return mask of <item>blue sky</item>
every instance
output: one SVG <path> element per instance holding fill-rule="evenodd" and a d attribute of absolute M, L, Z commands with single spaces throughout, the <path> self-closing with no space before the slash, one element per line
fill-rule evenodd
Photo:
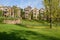
<path fill-rule="evenodd" d="M 37 8 L 42 8 L 43 7 L 43 3 L 42 0 L 0 0 L 0 5 L 9 6 L 17 5 L 18 6 L 22 8 L 24 8 L 28 6 L 31 6 L 32 8 L 36 7 Z"/>

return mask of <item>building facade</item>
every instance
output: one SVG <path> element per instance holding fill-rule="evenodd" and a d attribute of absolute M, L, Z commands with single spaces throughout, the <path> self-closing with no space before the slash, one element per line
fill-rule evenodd
<path fill-rule="evenodd" d="M 31 20 L 31 11 L 32 11 L 30 6 L 29 6 L 25 8 L 24 11 L 25 15 L 25 19 L 27 19 Z"/>
<path fill-rule="evenodd" d="M 24 16 L 22 16 L 26 19 L 30 19 L 29 20 L 33 19 L 37 20 L 41 19 L 39 20 L 46 20 L 46 18 L 47 18 L 45 13 L 45 9 L 41 8 L 40 10 L 36 8 L 32 9 L 33 8 L 29 6 L 27 7 L 24 9 L 23 8 L 24 14 Z M 2 15 L 6 17 L 10 17 L 17 18 L 22 18 L 21 16 L 22 12 L 21 14 L 21 8 L 20 8 L 16 6 L 11 7 L 5 6 L 0 6 L 0 10 L 2 10 Z"/>
<path fill-rule="evenodd" d="M 46 13 L 45 9 L 41 8 L 39 11 L 40 20 L 46 20 Z"/>
<path fill-rule="evenodd" d="M 33 19 L 34 19 L 38 20 L 39 18 L 39 10 L 36 8 L 34 8 L 33 11 Z"/>
<path fill-rule="evenodd" d="M 2 10 L 2 15 L 6 17 L 15 17 L 15 14 L 17 18 L 18 17 L 22 16 L 20 15 L 21 13 L 21 11 L 19 7 L 15 7 L 17 8 L 15 9 L 12 7 L 4 6 L 0 6 L 0 10 Z M 15 12 L 16 10 L 16 13 Z"/>

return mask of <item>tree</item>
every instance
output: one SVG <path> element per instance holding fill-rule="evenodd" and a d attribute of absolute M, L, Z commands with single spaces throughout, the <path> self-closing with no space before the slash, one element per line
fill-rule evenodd
<path fill-rule="evenodd" d="M 15 17 L 19 16 L 17 14 L 17 10 L 18 12 L 17 6 L 13 6 L 14 12 L 14 17 Z"/>
<path fill-rule="evenodd" d="M 44 0 L 44 4 L 46 11 L 47 16 L 49 20 L 48 20 L 50 23 L 50 28 L 52 28 L 52 23 L 55 22 L 56 19 L 58 14 L 58 10 L 59 4 L 59 0 Z"/>
<path fill-rule="evenodd" d="M 24 11 L 25 10 L 21 9 L 21 16 L 24 20 Z"/>
<path fill-rule="evenodd" d="M 3 15 L 2 10 L 0 10 L 0 17 Z"/>

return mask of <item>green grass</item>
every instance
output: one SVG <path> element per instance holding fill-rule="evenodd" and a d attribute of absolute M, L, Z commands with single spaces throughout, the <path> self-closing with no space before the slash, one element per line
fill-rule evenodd
<path fill-rule="evenodd" d="M 43 24 L 43 23 L 39 23 L 39 22 L 35 21 L 32 20 L 32 21 L 22 20 L 22 23 L 21 24 L 13 25 L 12 24 L 0 24 L 0 40 L 60 40 L 60 27 L 58 26 L 58 27 L 52 28 L 52 29 L 46 28 L 50 26 L 47 26 L 47 23 L 45 23 Z M 45 27 L 45 28 L 39 28 L 39 27 Z M 29 27 L 27 27 L 27 24 Z M 34 27 L 36 27 L 35 29 Z M 44 26 L 44 25 L 46 25 Z M 40 25 L 39 25 L 40 24 Z M 31 26 L 31 27 L 30 27 Z M 32 27 L 33 27 L 33 28 Z M 38 28 L 37 27 L 38 27 Z"/>
<path fill-rule="evenodd" d="M 40 21 L 40 22 L 33 20 L 22 20 L 22 24 L 25 25 L 27 25 L 31 27 L 32 26 L 33 27 L 38 26 L 36 27 L 42 26 L 46 27 L 44 26 L 49 26 L 49 23 Z"/>

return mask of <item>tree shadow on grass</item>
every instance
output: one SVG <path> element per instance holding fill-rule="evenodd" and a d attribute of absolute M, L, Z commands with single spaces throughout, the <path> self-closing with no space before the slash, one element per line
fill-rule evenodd
<path fill-rule="evenodd" d="M 16 36 L 16 34 L 12 32 L 13 33 L 8 34 L 5 32 L 0 32 L 0 40 L 28 40 L 25 38 L 21 38 L 21 36 L 17 37 L 19 36 Z"/>
<path fill-rule="evenodd" d="M 60 38 L 57 38 L 53 36 L 48 36 L 43 34 L 37 33 L 33 31 L 28 31 L 30 30 L 26 31 L 28 30 L 12 30 L 12 32 L 8 34 L 9 33 L 4 32 L 0 32 L 0 40 L 31 40 L 29 39 L 34 40 L 60 40 Z"/>
<path fill-rule="evenodd" d="M 40 34 L 40 33 L 37 33 L 33 31 L 21 30 L 19 32 L 18 30 L 14 30 L 16 34 L 19 34 L 21 36 L 25 38 L 29 38 L 29 40 L 30 40 L 31 37 L 33 40 L 60 40 L 60 38 L 54 37 L 54 36 L 47 36 L 48 35 Z M 30 38 L 29 37 L 30 37 Z"/>
<path fill-rule="evenodd" d="M 53 36 L 48 36 L 43 34 L 35 33 L 37 32 L 27 31 L 29 33 L 35 35 L 40 39 L 42 38 L 48 40 L 60 40 L 60 38 L 57 38 Z"/>
<path fill-rule="evenodd" d="M 20 24 L 15 24 L 18 26 L 23 27 L 28 27 L 26 25 Z"/>

